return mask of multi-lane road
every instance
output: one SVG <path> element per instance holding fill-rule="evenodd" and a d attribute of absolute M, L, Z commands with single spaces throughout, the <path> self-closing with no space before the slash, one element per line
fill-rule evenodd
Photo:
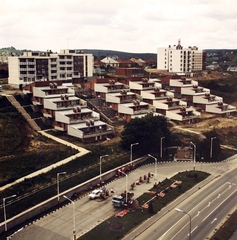
<path fill-rule="evenodd" d="M 236 195 L 236 175 L 237 159 L 234 159 L 225 163 L 200 164 L 196 164 L 196 169 L 208 172 L 212 174 L 208 181 L 202 183 L 200 190 L 197 188 L 185 194 L 153 217 L 152 222 L 146 221 L 146 225 L 142 225 L 128 235 L 125 239 L 157 239 L 162 240 L 169 239 L 187 239 L 190 231 L 192 235 L 192 239 L 204 239 L 223 219 L 231 210 L 235 205 L 232 200 Z M 43 239 L 48 240 L 54 239 L 61 240 L 72 239 L 73 227 L 73 205 L 69 204 L 64 207 L 34 222 L 12 236 L 13 240 Z M 111 203 L 111 196 L 105 200 L 89 200 L 87 195 L 75 201 L 75 223 L 77 238 L 107 218 L 115 214 L 115 210 Z M 193 163 L 163 163 L 158 164 L 157 175 L 157 181 L 161 181 L 172 176 L 178 172 L 193 169 Z M 142 167 L 128 174 L 128 185 L 136 181 L 141 176 L 150 172 L 154 172 L 155 164 Z M 106 189 L 112 189 L 119 193 L 125 190 L 126 184 L 125 176 L 106 185 Z M 154 180 L 153 178 L 150 183 L 144 183 L 135 187 L 134 192 L 135 198 L 152 187 Z M 189 226 L 189 215 L 176 211 L 175 207 L 190 214 L 192 221 L 191 231 Z"/>
<path fill-rule="evenodd" d="M 207 239 L 212 235 L 214 229 L 218 228 L 228 214 L 231 213 L 236 206 L 237 190 L 237 169 L 233 169 L 222 176 L 218 177 L 189 196 L 188 198 L 178 199 L 167 207 L 165 211 L 159 215 L 159 213 L 152 219 L 150 224 L 146 223 L 146 227 L 135 230 L 124 239 L 132 239 L 141 240 L 145 239 L 154 240 L 170 240 L 183 239 L 181 240 L 190 239 L 194 240 Z"/>

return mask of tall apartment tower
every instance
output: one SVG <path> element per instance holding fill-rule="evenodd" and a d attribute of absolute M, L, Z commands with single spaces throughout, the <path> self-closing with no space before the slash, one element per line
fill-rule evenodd
<path fill-rule="evenodd" d="M 13 56 L 8 58 L 9 75 L 8 82 L 10 84 L 17 87 L 22 87 L 36 81 L 53 81 L 57 80 L 68 81 L 82 77 L 93 77 L 94 61 L 93 54 L 85 54 L 81 51 L 71 50 L 65 49 L 67 50 L 61 50 L 60 53 L 52 53 L 50 50 L 45 53 L 35 52 L 24 52 L 22 56 Z"/>
<path fill-rule="evenodd" d="M 158 48 L 157 53 L 157 69 L 160 70 L 169 72 L 180 73 L 190 73 L 199 71 L 204 70 L 205 56 L 205 51 L 201 50 L 197 50 L 199 49 L 195 46 L 193 47 L 183 48 L 181 44 L 179 39 L 178 44 L 173 46 L 169 45 L 168 48 Z"/>

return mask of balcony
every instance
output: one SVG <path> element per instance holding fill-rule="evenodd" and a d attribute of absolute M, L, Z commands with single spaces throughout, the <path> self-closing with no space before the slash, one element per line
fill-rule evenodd
<path fill-rule="evenodd" d="M 94 121 L 100 120 L 100 118 L 98 117 L 91 118 L 93 117 L 85 118 L 84 117 L 81 119 L 79 118 L 75 119 L 77 118 L 73 119 L 74 118 L 70 119 L 69 124 L 81 123 L 85 123 L 83 122 L 88 121 L 92 119 Z"/>
<path fill-rule="evenodd" d="M 149 109 L 145 109 L 137 110 L 134 109 L 134 114 L 137 114 L 135 115 L 140 114 L 145 114 L 149 112 Z"/>
<path fill-rule="evenodd" d="M 94 137 L 107 134 L 113 134 L 114 132 L 114 130 L 112 129 L 97 129 L 94 131 L 88 132 L 84 132 L 83 130 L 84 138 Z"/>

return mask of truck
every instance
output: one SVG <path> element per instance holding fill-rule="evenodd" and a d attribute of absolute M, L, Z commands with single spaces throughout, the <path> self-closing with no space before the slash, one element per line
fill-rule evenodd
<path fill-rule="evenodd" d="M 131 199 L 134 195 L 134 193 L 130 192 L 128 192 L 127 195 L 127 203 L 126 200 L 126 193 L 122 193 L 121 195 L 117 195 L 113 196 L 112 201 L 112 205 L 117 208 L 124 206 L 127 206 L 127 204 L 131 203 Z"/>

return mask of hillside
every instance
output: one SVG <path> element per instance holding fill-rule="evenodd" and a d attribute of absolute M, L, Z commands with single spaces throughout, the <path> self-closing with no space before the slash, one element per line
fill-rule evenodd
<path fill-rule="evenodd" d="M 85 52 L 83 53 L 93 54 L 96 58 L 108 56 L 117 56 L 122 59 L 127 59 L 132 57 L 136 58 L 140 58 L 144 59 L 147 58 L 151 58 L 156 60 L 157 56 L 157 54 L 153 53 L 134 53 L 126 52 L 111 50 L 92 49 L 91 49 L 76 49 Z M 26 51 L 37 51 L 42 52 L 42 53 L 46 51 L 34 50 L 28 50 L 24 49 L 22 50 L 18 50 L 13 47 L 7 47 L 5 48 L 1 48 L 0 51 L 0 55 L 5 56 L 9 56 L 12 54 L 17 55 L 21 55 Z M 60 50 L 61 49 L 57 50 L 60 51 Z"/>

